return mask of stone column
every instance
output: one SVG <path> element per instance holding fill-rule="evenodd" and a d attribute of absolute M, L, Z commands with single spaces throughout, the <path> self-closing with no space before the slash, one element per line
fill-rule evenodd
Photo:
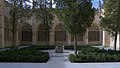
<path fill-rule="evenodd" d="M 99 42 L 101 45 L 102 41 L 102 32 L 100 27 L 99 29 Z"/>
<path fill-rule="evenodd" d="M 88 29 L 84 36 L 84 37 L 83 41 L 84 39 L 84 45 L 88 45 L 89 44 L 88 37 Z"/>
<path fill-rule="evenodd" d="M 106 43 L 105 42 L 105 36 L 106 38 L 105 33 L 105 31 L 103 31 L 103 45 L 104 47 Z"/>
<path fill-rule="evenodd" d="M 0 48 L 4 48 L 4 16 L 0 16 L 1 19 L 0 20 L 1 20 L 0 25 Z"/>
<path fill-rule="evenodd" d="M 120 49 L 120 44 L 119 46 L 120 43 L 119 38 L 120 40 L 119 36 L 120 36 L 118 33 L 117 40 L 117 49 Z"/>
<path fill-rule="evenodd" d="M 110 37 L 110 47 L 113 47 L 114 49 L 115 37 Z M 119 33 L 117 37 L 116 49 L 118 50 L 120 48 L 119 43 L 120 45 L 119 40 Z"/>
<path fill-rule="evenodd" d="M 71 45 L 71 34 L 67 32 L 67 44 L 70 45 Z"/>
<path fill-rule="evenodd" d="M 119 50 L 120 48 L 120 33 L 119 35 Z"/>
<path fill-rule="evenodd" d="M 111 42 L 110 37 L 111 37 L 108 33 L 107 31 L 103 31 L 103 46 L 108 47 L 109 47 Z"/>
<path fill-rule="evenodd" d="M 18 38 L 19 36 L 19 43 L 21 46 L 22 42 L 22 29 L 21 27 L 18 33 L 19 34 Z"/>
<path fill-rule="evenodd" d="M 4 48 L 4 0 L 1 0 L 0 3 L 0 48 Z"/>
<path fill-rule="evenodd" d="M 19 46 L 19 25 L 17 23 L 17 27 L 16 38 L 16 46 Z"/>
<path fill-rule="evenodd" d="M 36 31 L 33 30 L 32 33 L 33 31 L 32 36 L 32 44 L 35 45 L 36 45 L 37 42 L 35 41 L 37 41 L 36 36 Z"/>
<path fill-rule="evenodd" d="M 50 39 L 49 37 L 50 41 L 50 45 L 55 45 L 55 40 L 54 35 L 54 31 L 51 30 L 50 33 Z"/>
<path fill-rule="evenodd" d="M 19 40 L 18 35 L 18 30 L 16 33 L 16 46 L 19 46 L 19 41 L 18 38 Z"/>
<path fill-rule="evenodd" d="M 36 22 L 34 17 L 36 16 L 33 16 L 32 21 L 32 45 L 36 45 L 37 44 L 36 40 L 37 42 L 37 39 L 36 36 L 37 38 L 36 33 Z"/>

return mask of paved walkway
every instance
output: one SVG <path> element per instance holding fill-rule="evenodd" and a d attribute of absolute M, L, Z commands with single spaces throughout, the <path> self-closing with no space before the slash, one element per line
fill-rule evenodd
<path fill-rule="evenodd" d="M 109 50 L 114 50 L 114 47 L 113 46 L 105 47 L 101 45 L 99 46 L 92 46 L 100 49 L 105 49 L 106 50 L 111 49 Z M 119 48 L 116 48 L 116 50 L 120 50 Z"/>
<path fill-rule="evenodd" d="M 73 54 L 75 52 L 71 50 L 64 50 L 64 52 L 62 53 L 55 53 L 55 51 L 54 50 L 50 50 L 48 51 L 51 57 L 48 62 L 49 63 L 59 63 L 57 64 L 62 63 L 70 63 L 69 59 L 68 58 L 69 54 Z"/>
<path fill-rule="evenodd" d="M 120 68 L 120 63 L 70 63 L 68 59 L 68 55 L 71 53 L 75 53 L 72 51 L 65 50 L 64 53 L 55 53 L 54 50 L 49 50 L 50 56 L 51 56 L 50 60 L 46 63 L 0 63 L 0 68 Z"/>

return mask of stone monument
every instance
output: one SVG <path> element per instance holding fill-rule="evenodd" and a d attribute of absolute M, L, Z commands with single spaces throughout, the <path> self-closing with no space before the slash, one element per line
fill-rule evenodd
<path fill-rule="evenodd" d="M 64 50 L 63 45 L 56 45 L 55 50 L 56 53 L 63 53 L 63 48 Z"/>

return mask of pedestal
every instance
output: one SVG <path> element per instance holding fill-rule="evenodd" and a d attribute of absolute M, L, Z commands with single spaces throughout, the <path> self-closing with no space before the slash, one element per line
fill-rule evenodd
<path fill-rule="evenodd" d="M 63 53 L 63 46 L 61 45 L 57 45 L 55 48 L 55 52 L 58 53 Z"/>

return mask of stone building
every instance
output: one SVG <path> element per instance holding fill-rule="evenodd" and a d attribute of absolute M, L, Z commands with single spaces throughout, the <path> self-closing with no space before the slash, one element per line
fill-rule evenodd
<path fill-rule="evenodd" d="M 18 20 L 17 29 L 16 38 L 14 39 L 16 39 L 15 43 L 16 41 L 16 46 L 18 46 L 22 44 L 27 44 L 40 45 L 44 45 L 45 43 L 46 38 L 45 33 L 44 25 L 40 23 L 43 23 L 39 21 L 36 21 L 34 17 L 30 18 L 32 19 L 26 19 L 22 22 L 19 22 Z M 5 0 L 0 0 L 0 48 L 9 47 L 7 46 L 12 46 L 12 34 L 10 30 L 11 27 L 10 22 L 9 10 L 9 6 L 6 5 L 9 4 L 3 1 Z M 52 28 L 49 33 L 49 40 L 48 40 L 50 45 L 73 45 L 74 39 L 72 35 L 68 33 L 64 30 L 64 26 L 62 22 L 59 21 L 56 15 L 53 16 L 55 16 L 53 21 L 52 21 L 53 23 Z M 79 36 L 77 36 L 78 44 L 78 45 L 82 45 L 97 44 L 102 44 L 103 40 L 102 37 L 103 39 L 103 33 L 99 25 L 100 18 L 99 17 L 99 12 L 97 11 L 96 10 L 95 19 L 92 24 L 92 26 L 88 29 L 86 33 L 83 37 Z"/>
<path fill-rule="evenodd" d="M 114 46 L 115 38 L 110 34 L 106 31 L 103 31 L 103 45 L 104 47 L 108 47 L 112 49 L 114 48 Z M 119 33 L 117 37 L 116 49 L 119 50 L 120 48 L 120 38 Z"/>

